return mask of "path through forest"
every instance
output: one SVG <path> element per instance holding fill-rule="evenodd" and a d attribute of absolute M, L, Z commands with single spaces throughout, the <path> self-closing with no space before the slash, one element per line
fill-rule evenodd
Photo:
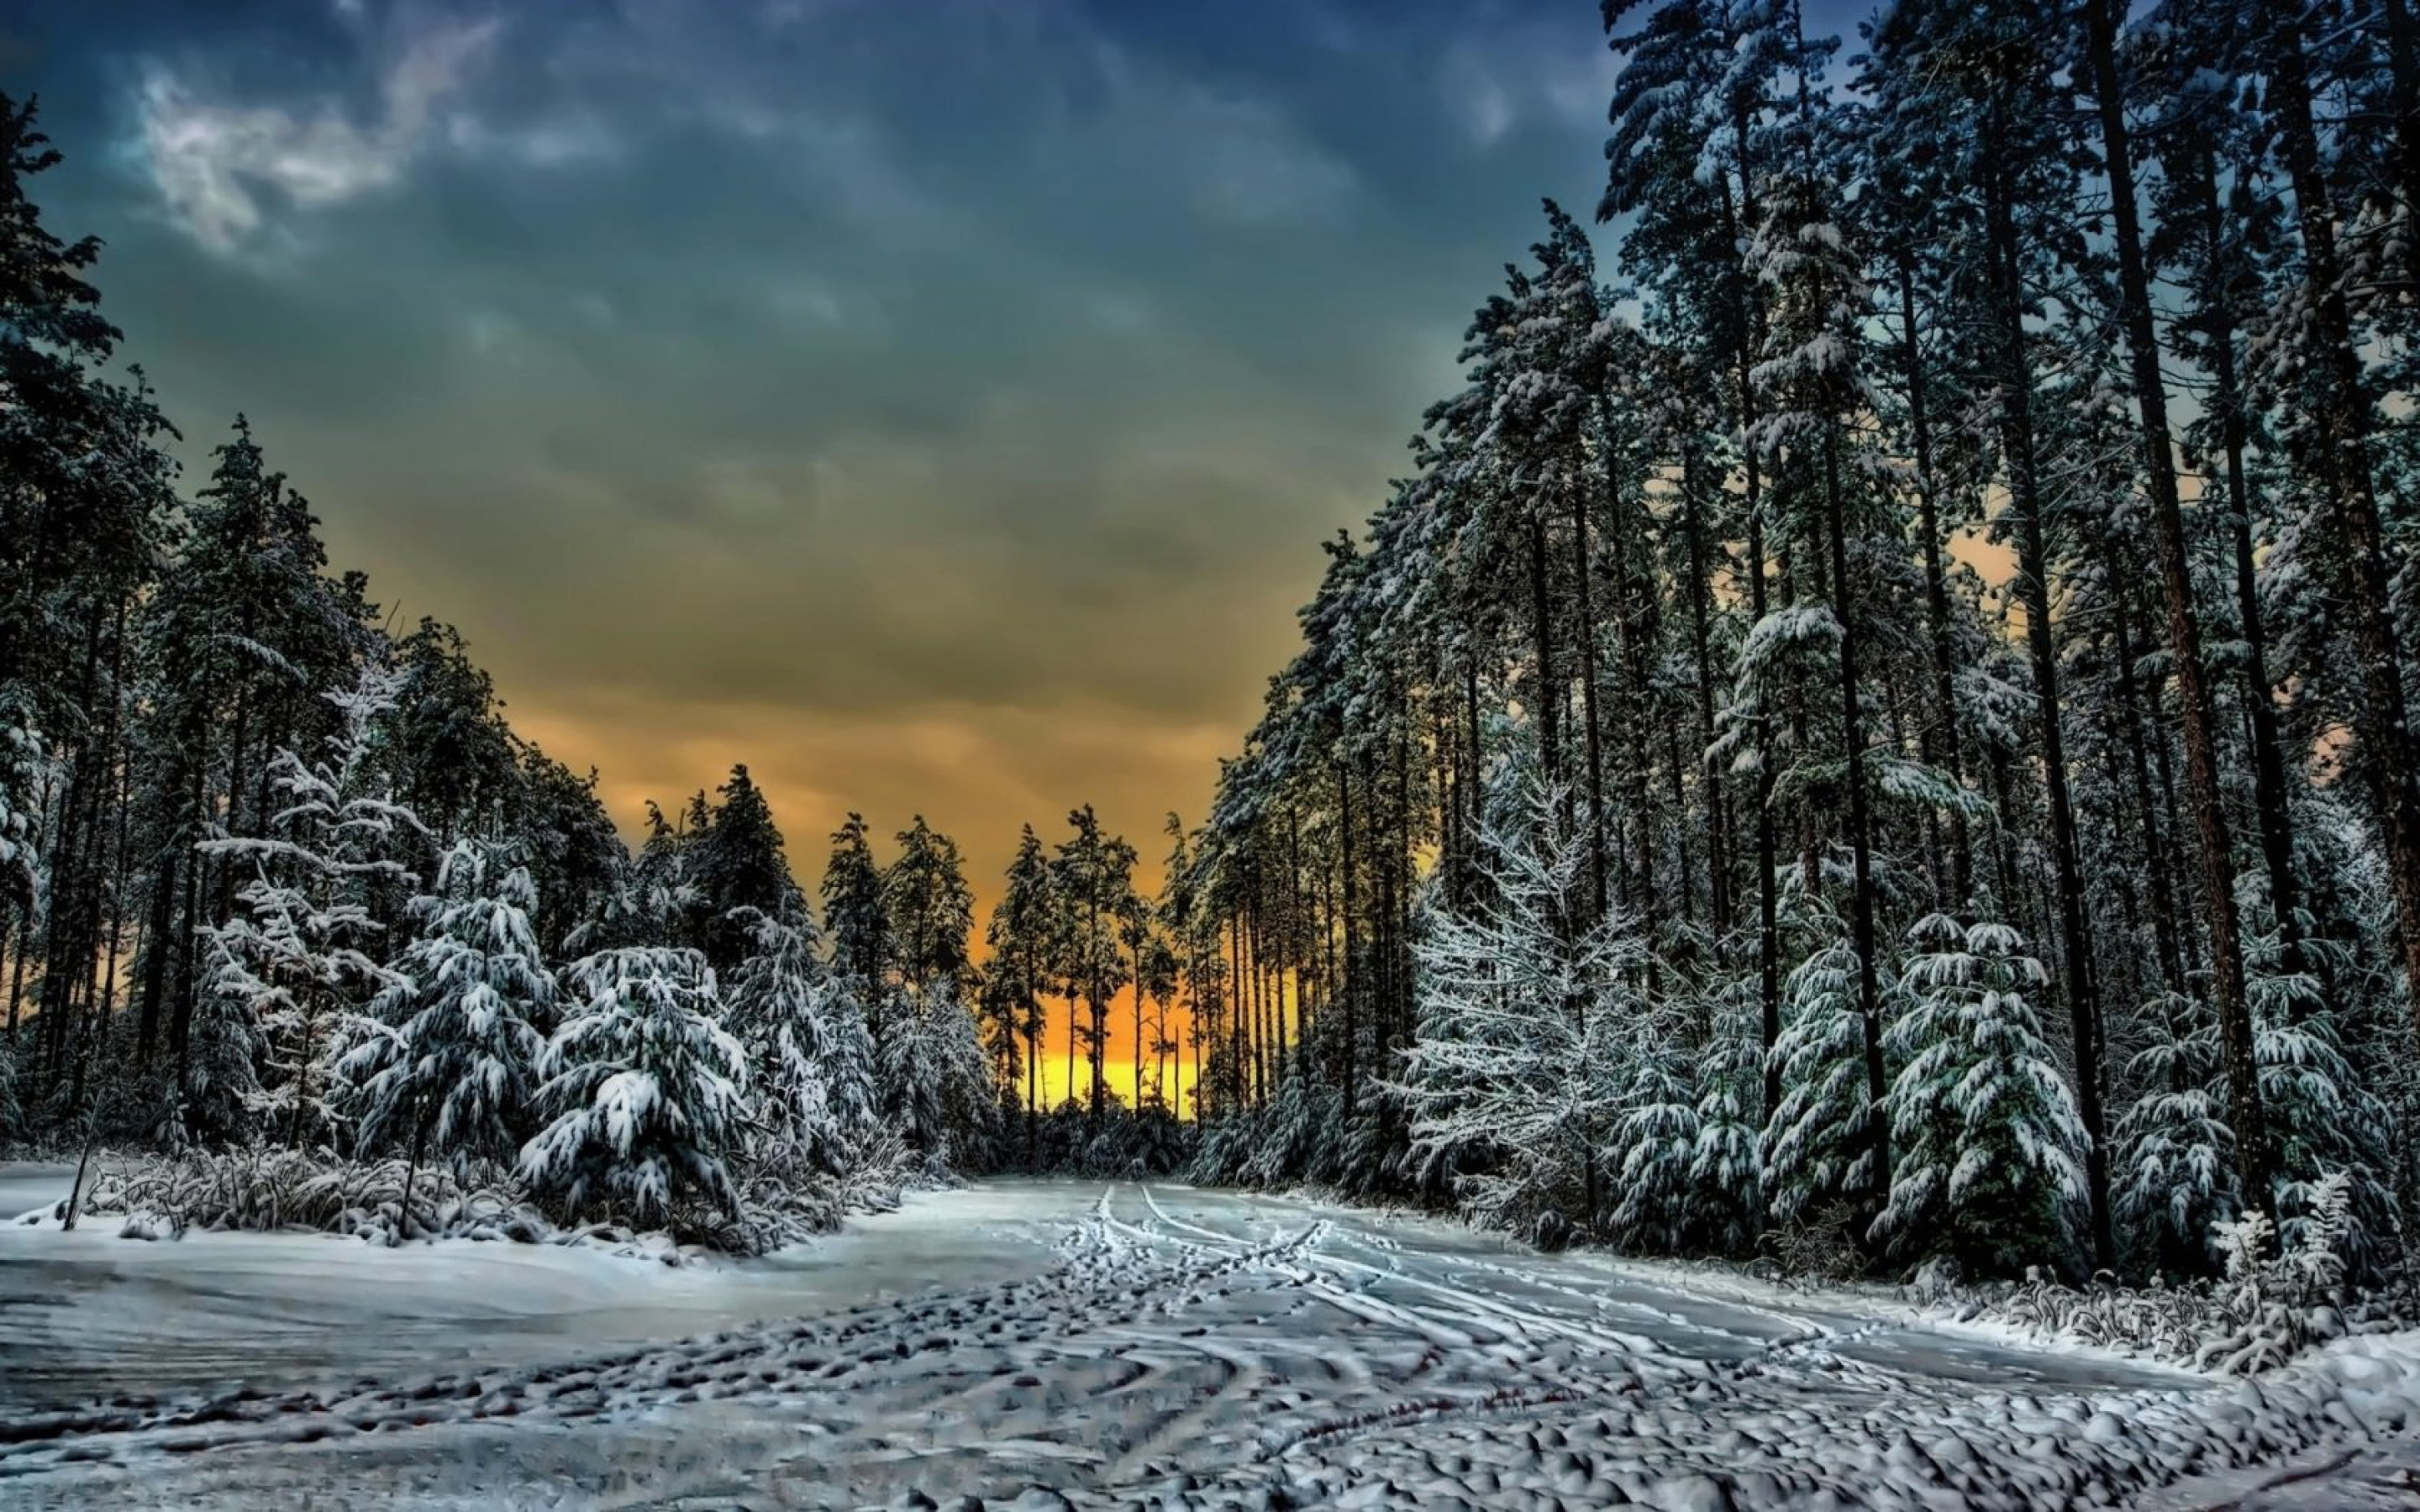
<path fill-rule="evenodd" d="M 1789 1293 L 1714 1273 L 1632 1265 L 1591 1254 L 1546 1256 L 1437 1221 L 1167 1184 L 1001 1181 L 918 1197 L 821 1242 L 764 1262 L 668 1269 L 567 1248 L 458 1243 L 384 1250 L 308 1235 L 195 1235 L 173 1243 L 0 1227 L 0 1501 L 24 1505 L 419 1504 L 852 1506 L 976 1493 L 994 1505 L 1376 1504 L 1756 1505 L 1868 1502 L 1927 1487 L 1983 1506 L 2123 1492 L 2397 1418 L 2420 1380 L 2420 1350 L 2405 1340 L 2366 1341 L 2265 1386 L 2257 1406 L 2239 1387 L 2079 1352 L 2036 1350 L 1924 1321 L 1881 1300 Z M 0 1197 L 45 1196 L 48 1174 L 0 1168 Z"/>

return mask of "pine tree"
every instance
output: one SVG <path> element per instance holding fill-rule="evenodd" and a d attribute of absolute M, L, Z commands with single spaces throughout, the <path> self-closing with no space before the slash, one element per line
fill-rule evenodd
<path fill-rule="evenodd" d="M 1117 919 L 1129 909 L 1135 852 L 1123 839 L 1105 833 L 1090 805 L 1069 813 L 1073 836 L 1060 844 L 1053 858 L 1054 893 L 1063 914 L 1056 936 L 1062 946 L 1056 975 L 1071 1004 L 1070 1050 L 1080 1037 L 1090 1069 L 1090 1111 L 1096 1119 L 1106 1112 L 1110 1094 L 1106 1074 L 1109 1003 L 1126 982 L 1127 967 L 1117 932 Z M 1080 998 L 1085 1011 L 1080 1026 L 1075 1019 L 1074 1004 Z"/>
<path fill-rule="evenodd" d="M 2081 1157 L 2086 1137 L 2071 1089 L 2053 1059 L 2027 995 L 2050 980 L 2012 928 L 1988 919 L 1965 925 L 1938 913 L 1918 921 L 1910 935 L 1917 950 L 1900 977 L 1906 1006 L 1890 1028 L 1890 1048 L 1900 1062 L 1889 1090 L 1889 1114 L 1904 1157 L 1873 1231 L 1895 1250 L 1951 1255 L 1969 1274 L 2007 1274 L 2073 1251 L 2075 1218 L 2088 1199 Z"/>
<path fill-rule="evenodd" d="M 1773 1219 L 1783 1224 L 1812 1219 L 1853 1194 L 1873 1190 L 1875 1173 L 1867 1164 L 1874 1153 L 1868 1128 L 1873 1115 L 1865 1076 L 1863 1017 L 1858 999 L 1859 962 L 1836 916 L 1810 904 L 1801 930 L 1816 946 L 1785 979 L 1783 1030 L 1773 1054 L 1782 1094 L 1767 1118 L 1761 1147 L 1767 1207 Z"/>
<path fill-rule="evenodd" d="M 15 702 L 55 739 L 81 733 L 83 705 L 92 691 L 84 650 L 149 580 L 156 554 L 165 544 L 173 466 L 155 442 L 173 433 L 136 372 L 132 387 L 110 382 L 99 372 L 114 356 L 122 333 L 98 313 L 99 292 L 86 279 L 101 250 L 97 237 L 64 242 L 44 224 L 29 183 L 62 161 L 38 125 L 36 105 L 0 93 L 0 701 Z"/>
<path fill-rule="evenodd" d="M 2235 1183 L 2232 1132 L 2224 1120 L 2224 1103 L 2213 1091 L 2219 1058 L 2215 1029 L 2197 1002 L 2172 996 L 2152 1006 L 2146 1041 L 2126 1068 L 2128 1080 L 2142 1089 L 2114 1131 L 2118 1155 L 2118 1212 L 2133 1240 L 2135 1263 L 2160 1273 L 2189 1274 L 2209 1267 L 2211 1227 L 2241 1209 L 2241 1190 Z"/>
<path fill-rule="evenodd" d="M 1689 1154 L 1688 1180 L 1699 1232 L 1721 1250 L 1734 1255 L 1747 1250 L 1763 1226 L 1761 1103 L 1763 1063 L 1754 977 L 1741 977 L 1711 993 L 1705 1003 L 1708 1030 L 1699 1067 L 1695 1145 Z"/>
<path fill-rule="evenodd" d="M 872 1135 L 879 1113 L 874 1056 L 862 1006 L 820 957 L 818 932 L 801 899 L 792 912 L 780 916 L 741 908 L 729 917 L 747 929 L 751 950 L 733 974 L 727 993 L 727 1026 L 745 1050 L 754 1096 L 751 1152 L 757 1165 L 778 1171 L 809 1170 L 836 1175 L 849 1168 Z"/>
<path fill-rule="evenodd" d="M 638 946 L 602 950 L 572 964 L 567 973 L 568 1012 L 543 1052 L 538 1103 L 551 1119 L 520 1149 L 517 1171 L 533 1192 L 555 1200 L 570 1214 L 611 1213 L 645 1227 L 665 1227 L 690 1200 L 707 1202 L 736 1219 L 741 1201 L 727 1164 L 746 1114 L 747 1059 L 741 1045 L 721 1026 L 721 1006 L 714 974 L 697 950 Z"/>
<path fill-rule="evenodd" d="M 954 841 L 932 829 L 920 813 L 895 839 L 900 850 L 882 874 L 881 898 L 896 972 L 903 982 L 924 994 L 958 996 L 971 984 L 973 972 L 967 952 L 972 927 L 972 896 Z"/>
<path fill-rule="evenodd" d="M 894 959 L 881 871 L 873 856 L 866 822 L 853 811 L 831 838 L 831 850 L 821 887 L 825 925 L 831 942 L 833 967 L 872 1012 L 876 994 L 888 978 Z M 871 1023 L 878 1044 L 883 1027 L 877 1016 Z"/>
<path fill-rule="evenodd" d="M 382 659 L 386 648 L 366 629 L 358 582 L 331 583 L 322 574 L 327 560 L 309 505 L 271 471 L 244 417 L 238 415 L 233 437 L 215 450 L 216 465 L 190 517 L 188 538 L 144 613 L 145 683 L 154 717 L 143 779 L 150 898 L 139 978 L 139 1054 L 147 1056 L 163 1026 L 181 1064 L 189 1047 L 207 925 L 226 915 L 244 878 L 235 858 L 195 846 L 213 833 L 265 833 L 271 825 L 276 747 L 304 750 L 339 733 L 315 690 L 349 679 L 360 659 Z M 379 773 L 364 775 L 394 791 L 393 742 L 381 748 Z"/>
<path fill-rule="evenodd" d="M 745 765 L 735 765 L 704 830 L 696 838 L 689 871 L 701 895 L 704 917 L 702 948 L 717 972 L 728 974 L 751 951 L 753 921 L 741 916 L 787 918 L 800 914 L 806 904 L 783 855 L 783 840 L 762 791 L 754 785 Z"/>
<path fill-rule="evenodd" d="M 1024 1088 L 1028 1161 L 1038 1157 L 1042 1040 L 1047 1015 L 1044 999 L 1050 989 L 1059 910 L 1053 893 L 1055 878 L 1041 842 L 1030 825 L 1023 827 L 1017 848 L 1007 872 L 1005 887 L 986 924 L 987 960 L 983 989 L 985 1026 L 1004 1104 L 1013 1104 L 1020 1080 Z"/>
<path fill-rule="evenodd" d="M 325 760 L 307 764 L 290 749 L 280 749 L 269 764 L 271 784 L 282 800 L 271 835 L 208 840 L 203 851 L 250 864 L 251 877 L 236 897 L 245 913 L 206 931 L 216 963 L 210 985 L 224 1016 L 241 1016 L 266 1050 L 252 1110 L 272 1135 L 300 1149 L 334 1136 L 342 1121 L 333 1103 L 335 1064 L 364 1026 L 360 1011 L 373 995 L 396 982 L 382 945 L 397 897 L 410 895 L 418 879 L 395 855 L 407 840 L 425 840 L 427 832 L 413 812 L 376 787 L 372 753 L 380 721 L 392 711 L 400 679 L 374 662 L 364 668 L 353 688 L 328 697 L 342 721 Z"/>
<path fill-rule="evenodd" d="M 414 900 L 411 910 L 423 931 L 392 963 L 393 980 L 370 1006 L 371 1026 L 339 1063 L 340 1073 L 360 1091 L 356 1140 L 364 1150 L 395 1144 L 408 1149 L 414 1172 L 427 1153 L 448 1160 L 459 1173 L 478 1162 L 506 1162 L 516 1153 L 534 1099 L 545 1041 L 533 1023 L 550 1018 L 556 989 L 531 928 L 538 902 L 530 874 L 481 841 L 461 841 L 441 859 L 434 891 Z"/>
<path fill-rule="evenodd" d="M 934 1172 L 977 1168 L 988 1158 L 988 1142 L 997 1107 L 989 1068 L 974 1017 L 945 982 L 936 991 L 902 984 L 884 1018 L 888 1028 L 878 1051 L 878 1066 L 892 1123 Z"/>
<path fill-rule="evenodd" d="M 1523 1229 L 1561 1223 L 1593 1227 L 1603 1197 L 1601 1164 L 1621 1120 L 1644 965 L 1642 947 L 1624 915 L 1613 908 L 1585 926 L 1590 847 L 1564 816 L 1568 794 L 1534 777 L 1507 777 L 1528 791 L 1522 801 L 1505 795 L 1480 837 L 1496 897 L 1466 914 L 1438 913 L 1415 949 L 1419 964 L 1419 1029 L 1392 1088 L 1407 1111 L 1410 1167 L 1423 1180 L 1447 1180 L 1472 1216 Z"/>

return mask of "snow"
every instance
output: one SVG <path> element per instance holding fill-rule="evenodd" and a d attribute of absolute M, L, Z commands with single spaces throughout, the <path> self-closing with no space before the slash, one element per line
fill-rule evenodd
<path fill-rule="evenodd" d="M 2072 1350 L 2045 1350 L 1932 1321 L 1877 1294 L 1795 1292 L 1709 1269 L 1641 1264 L 1585 1252 L 1550 1256 L 1448 1222 L 1187 1186 L 1034 1181 L 919 1195 L 822 1242 L 757 1260 L 675 1270 L 556 1246 L 440 1243 L 385 1249 L 305 1235 L 195 1234 L 178 1243 L 0 1228 L 0 1503 L 44 1505 L 559 1504 L 868 1505 L 977 1494 L 990 1505 L 1299 1504 L 1605 1504 L 1620 1495 L 1661 1506 L 1871 1504 L 2058 1505 L 2271 1459 L 2343 1443 L 2365 1474 L 2420 1410 L 2420 1341 L 2402 1335 L 2348 1342 L 2256 1384 L 2228 1383 Z M 65 1172 L 0 1167 L 0 1197 L 57 1196 Z"/>

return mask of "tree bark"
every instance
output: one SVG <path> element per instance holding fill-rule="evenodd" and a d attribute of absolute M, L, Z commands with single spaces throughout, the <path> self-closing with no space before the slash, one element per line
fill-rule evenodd
<path fill-rule="evenodd" d="M 2198 842 L 2204 926 L 2237 1145 L 2239 1174 L 2249 1201 L 2265 1192 L 2271 1156 L 2259 1087 L 2233 880 L 2232 844 L 2218 769 L 2216 715 L 2204 659 L 2144 255 L 2122 94 L 2116 63 L 2116 16 L 2113 0 L 2086 0 L 2095 89 L 2111 191 L 2119 273 L 2121 324 L 2126 332 L 2153 519 L 2169 650 L 2179 690 L 2186 756 L 2186 795 Z"/>
<path fill-rule="evenodd" d="M 2331 396 L 2320 414 L 2322 443 L 2318 449 L 2330 530 L 2344 562 L 2350 592 L 2346 608 L 2362 686 L 2356 731 L 2364 760 L 2375 776 L 2410 1009 L 2420 1025 L 2420 752 L 2415 752 L 2401 671 L 2402 660 L 2391 598 L 2392 578 L 2368 455 L 2371 410 L 2347 307 L 2296 7 L 2266 8 L 2272 85 L 2269 104 L 2280 127 L 2279 147 L 2295 199 L 2319 350 L 2315 355 Z"/>
<path fill-rule="evenodd" d="M 2059 659 L 2050 601 L 2047 537 L 2035 449 L 2031 372 L 2025 345 L 2022 267 L 2005 166 L 1988 175 L 1987 214 L 1996 320 L 2000 339 L 2001 425 L 2018 546 L 2018 579 L 2034 675 L 2046 795 L 2050 813 L 2065 991 L 2068 998 L 2079 1105 L 2087 1136 L 2086 1177 L 2095 1269 L 2107 1265 L 2115 1254 L 2102 1086 L 2102 1024 L 2061 719 Z"/>

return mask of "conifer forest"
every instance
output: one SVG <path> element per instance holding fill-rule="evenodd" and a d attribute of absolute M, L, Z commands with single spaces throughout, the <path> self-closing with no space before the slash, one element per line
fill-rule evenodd
<path fill-rule="evenodd" d="M 1423 309 L 1450 380 L 1390 422 L 1411 439 L 1353 527 L 1280 515 L 1303 602 L 1292 648 L 1163 822 L 1071 785 L 987 834 L 769 776 L 772 753 L 735 748 L 639 810 L 550 721 L 544 749 L 473 641 L 343 561 L 271 438 L 291 376 L 174 413 L 111 312 L 112 250 L 64 213 L 108 149 L 54 143 L 54 97 L 0 93 L 0 1497 L 12 1504 L 1418 1505 L 2388 1507 L 2420 1482 L 2420 8 L 2410 0 L 1555 0 L 1602 155 L 1454 304 Z M 428 120 L 437 86 L 399 65 L 389 122 Z M 330 116 L 244 172 L 352 131 Z M 1266 123 L 1204 110 L 1249 157 Z M 204 146 L 271 130 L 232 112 Z M 845 660 L 846 635 L 777 654 Z"/>

